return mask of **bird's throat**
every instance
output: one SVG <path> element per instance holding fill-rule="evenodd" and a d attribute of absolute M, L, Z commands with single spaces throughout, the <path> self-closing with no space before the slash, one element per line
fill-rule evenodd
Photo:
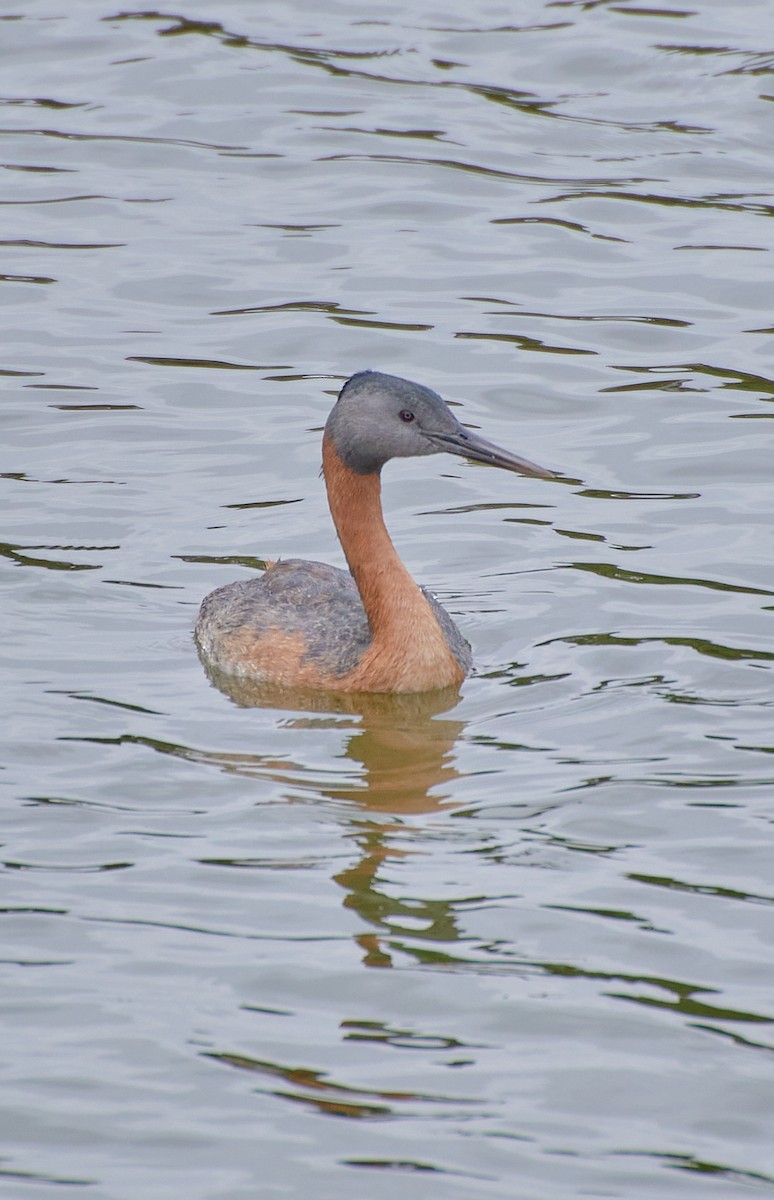
<path fill-rule="evenodd" d="M 382 512 L 380 477 L 378 473 L 356 474 L 342 462 L 329 436 L 323 438 L 323 469 L 332 517 L 349 566 L 359 590 L 373 641 L 346 684 L 356 689 L 362 683 L 367 690 L 421 691 L 431 687 L 444 687 L 461 682 L 464 671 L 452 652 L 428 601 L 398 556 L 385 525 Z"/>
<path fill-rule="evenodd" d="M 332 517 L 347 561 L 360 593 L 373 638 L 404 624 L 405 620 L 428 608 L 427 601 L 397 554 L 384 522 L 381 503 L 381 482 L 379 473 L 356 474 L 343 463 L 330 439 L 326 436 L 323 441 L 323 469 Z"/>

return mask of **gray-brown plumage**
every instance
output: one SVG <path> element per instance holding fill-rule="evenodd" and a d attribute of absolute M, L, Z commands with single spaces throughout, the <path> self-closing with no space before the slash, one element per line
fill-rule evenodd
<path fill-rule="evenodd" d="M 389 459 L 447 452 L 521 473 L 551 478 L 552 473 L 504 450 L 462 427 L 440 396 L 429 389 L 399 378 L 370 371 L 354 375 L 344 386 L 326 424 L 323 442 L 323 470 L 333 519 L 350 569 L 349 573 L 321 563 L 298 560 L 279 561 L 260 577 L 226 585 L 208 594 L 201 607 L 195 634 L 204 657 L 219 670 L 264 682 L 339 691 L 417 692 L 459 684 L 471 668 L 471 648 L 435 597 L 414 583 L 395 551 L 382 519 L 379 472 Z"/>

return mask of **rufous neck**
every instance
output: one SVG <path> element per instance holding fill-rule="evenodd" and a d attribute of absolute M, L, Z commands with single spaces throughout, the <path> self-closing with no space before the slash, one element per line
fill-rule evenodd
<path fill-rule="evenodd" d="M 327 434 L 323 439 L 323 470 L 331 513 L 347 561 L 361 596 L 372 634 L 375 638 L 381 630 L 394 627 L 396 620 L 403 623 L 408 609 L 425 599 L 397 554 L 384 522 L 381 504 L 381 484 L 379 473 L 358 474 L 346 466 Z"/>

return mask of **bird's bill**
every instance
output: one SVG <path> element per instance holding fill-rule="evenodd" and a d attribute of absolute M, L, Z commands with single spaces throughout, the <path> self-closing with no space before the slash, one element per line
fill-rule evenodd
<path fill-rule="evenodd" d="M 556 478 L 555 473 L 500 447 L 472 431 L 460 426 L 459 430 L 450 433 L 426 434 L 437 449 L 461 456 L 471 461 L 481 463 L 531 476 L 549 479 Z"/>

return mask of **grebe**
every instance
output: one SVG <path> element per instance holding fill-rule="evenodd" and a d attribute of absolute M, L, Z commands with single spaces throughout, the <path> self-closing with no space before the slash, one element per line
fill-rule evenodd
<path fill-rule="evenodd" d="M 428 591 L 416 585 L 400 559 L 385 527 L 381 506 L 381 469 L 390 458 L 448 453 L 534 477 L 553 478 L 555 474 L 509 452 L 462 427 L 440 395 L 422 385 L 372 370 L 354 374 L 344 385 L 326 423 L 322 446 L 323 471 L 331 513 L 350 572 L 312 561 L 292 559 L 272 563 L 261 577 L 230 583 L 215 590 L 203 600 L 195 633 L 203 657 L 218 670 L 258 682 L 347 693 L 364 692 L 413 693 L 458 686 L 471 668 L 471 648 L 448 614 Z"/>

